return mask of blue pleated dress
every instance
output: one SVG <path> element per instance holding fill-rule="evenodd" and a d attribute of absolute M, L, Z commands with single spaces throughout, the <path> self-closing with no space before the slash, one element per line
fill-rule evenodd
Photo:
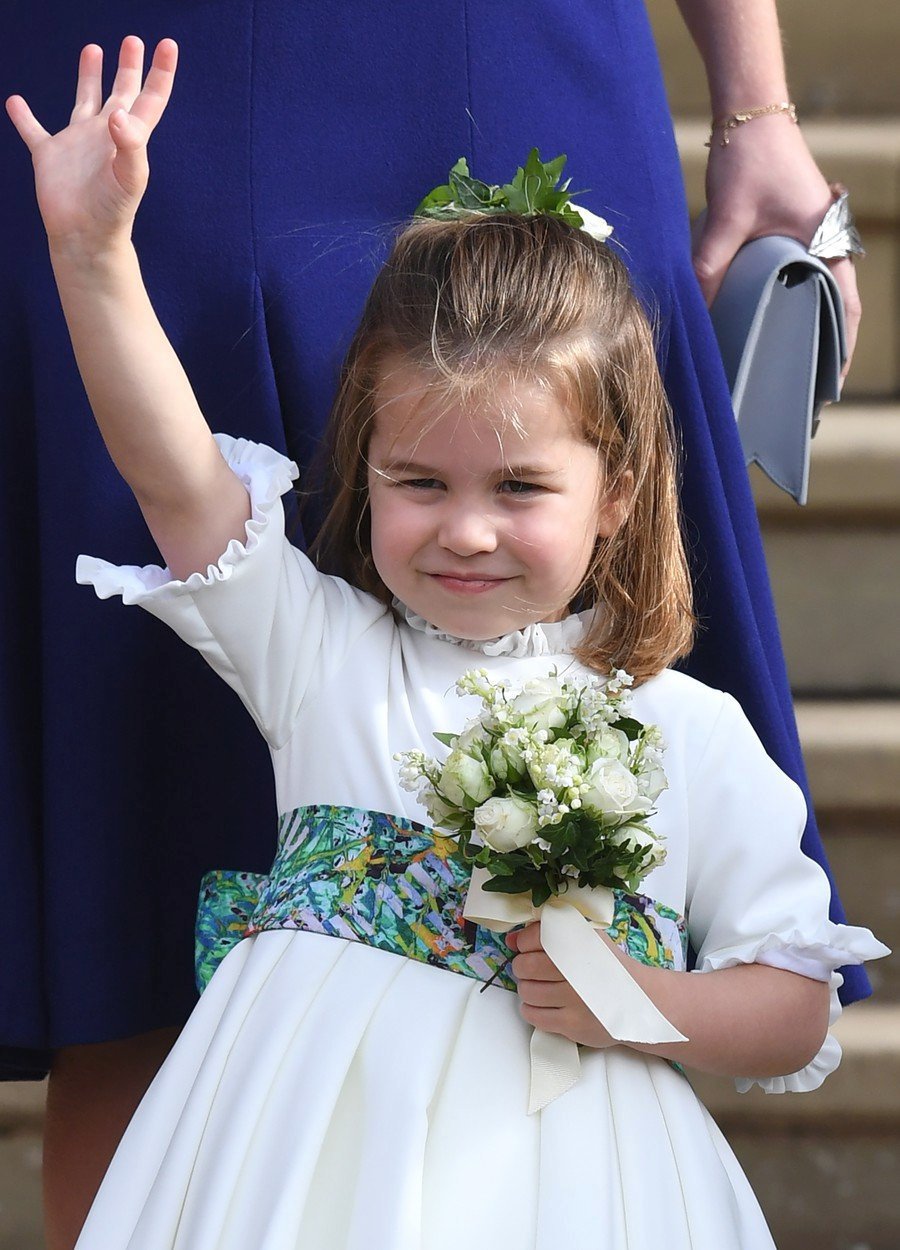
<path fill-rule="evenodd" d="M 126 17 L 100 0 L 34 0 L 10 6 L 0 51 L 0 82 L 26 97 L 49 130 L 69 120 L 79 47 L 101 42 L 111 62 L 124 33 L 179 40 L 181 63 L 173 101 L 151 145 L 152 178 L 134 234 L 149 292 L 213 428 L 270 444 L 308 465 L 361 304 L 396 227 L 461 154 L 486 181 L 505 182 L 533 145 L 546 159 L 564 151 L 583 204 L 606 218 L 657 324 L 660 361 L 683 444 L 683 502 L 703 629 L 687 671 L 738 698 L 773 758 L 805 788 L 789 690 L 756 518 L 717 349 L 690 263 L 688 223 L 676 147 L 647 17 L 635 0 L 451 0 L 429 5 L 348 0 L 338 8 L 297 0 L 231 0 L 189 5 L 147 0 Z M 103 605 L 73 581 L 74 556 L 92 550 L 120 563 L 149 563 L 157 557 L 136 506 L 105 453 L 80 384 L 50 271 L 26 152 L 11 126 L 0 129 L 0 160 L 8 173 L 0 267 L 0 507 L 10 555 L 0 572 L 2 858 L 6 888 L 0 916 L 0 1056 L 5 1076 L 41 1075 L 53 1047 L 118 1038 L 185 1020 L 194 1002 L 192 932 L 198 885 L 207 869 L 227 864 L 263 871 L 274 851 L 273 794 L 266 749 L 237 701 L 177 640 L 142 615 Z M 848 1000 L 868 992 L 864 973 L 850 968 L 843 993 Z M 821 861 L 820 839 L 811 819 L 804 846 Z"/>

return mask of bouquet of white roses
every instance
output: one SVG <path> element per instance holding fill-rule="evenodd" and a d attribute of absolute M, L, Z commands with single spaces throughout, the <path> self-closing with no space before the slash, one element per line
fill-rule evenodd
<path fill-rule="evenodd" d="M 666 853 L 660 837 L 648 824 L 657 796 L 668 786 L 661 763 L 664 744 L 657 726 L 643 724 L 630 715 L 628 688 L 634 679 L 619 669 L 608 679 L 580 676 L 562 680 L 556 674 L 527 682 L 517 691 L 504 680 L 491 682 L 484 669 L 468 671 L 457 683 L 458 694 L 479 696 L 484 708 L 459 734 L 434 734 L 451 751 L 443 763 L 419 750 L 399 753 L 401 785 L 417 794 L 435 826 L 456 835 L 464 859 L 491 875 L 482 888 L 508 894 L 530 894 L 534 908 L 573 887 L 623 887 L 633 893 L 646 873 L 663 862 Z"/>
<path fill-rule="evenodd" d="M 631 890 L 666 857 L 661 837 L 648 825 L 658 795 L 668 786 L 661 763 L 664 746 L 659 729 L 631 717 L 628 689 L 633 679 L 620 669 L 607 679 L 582 675 L 563 680 L 555 673 L 514 690 L 505 680 L 490 681 L 485 670 L 472 670 L 458 680 L 457 693 L 480 697 L 483 710 L 458 734 L 434 734 L 450 751 L 443 763 L 417 750 L 399 753 L 401 784 L 418 796 L 434 825 L 455 836 L 464 859 L 473 867 L 464 913 L 464 917 L 498 932 L 539 919 L 543 949 L 588 1008 L 617 1040 L 655 1043 L 687 1040 L 658 1010 L 597 933 L 611 924 L 614 913 L 612 887 Z M 579 1049 L 569 1038 L 534 1030 L 531 1041 L 531 1084 L 528 1111 L 537 1111 L 573 1085 L 579 1075 Z"/>

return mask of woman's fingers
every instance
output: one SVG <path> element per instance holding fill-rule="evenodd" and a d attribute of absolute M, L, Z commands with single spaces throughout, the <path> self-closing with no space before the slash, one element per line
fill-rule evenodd
<path fill-rule="evenodd" d="M 707 307 L 711 306 L 730 263 L 746 238 L 729 222 L 718 223 L 707 216 L 701 237 L 693 258 L 693 266 Z"/>
<path fill-rule="evenodd" d="M 92 44 L 84 47 L 80 56 L 75 101 L 71 116 L 72 122 L 81 118 L 95 116 L 102 107 L 102 80 L 103 50 L 98 45 Z"/>
<path fill-rule="evenodd" d="M 37 145 L 50 137 L 48 132 L 38 122 L 24 98 L 15 94 L 6 100 L 6 109 L 11 121 L 28 148 L 33 153 Z"/>
<path fill-rule="evenodd" d="M 153 60 L 142 89 L 130 109 L 132 117 L 138 118 L 147 128 L 148 135 L 155 128 L 167 106 L 172 90 L 177 63 L 178 53 L 177 43 L 170 39 L 165 39 L 158 44 L 153 56 Z"/>
<path fill-rule="evenodd" d="M 857 338 L 862 310 L 858 290 L 856 273 L 853 261 L 849 258 L 830 260 L 826 262 L 830 268 L 841 293 L 844 310 L 847 346 L 847 360 L 841 375 L 842 386 L 850 367 Z"/>

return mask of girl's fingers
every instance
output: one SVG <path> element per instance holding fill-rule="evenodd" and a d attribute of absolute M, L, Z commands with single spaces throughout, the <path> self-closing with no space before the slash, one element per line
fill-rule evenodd
<path fill-rule="evenodd" d="M 563 979 L 557 968 L 543 951 L 534 951 L 520 954 L 513 959 L 511 967 L 517 981 L 527 980 L 562 981 Z"/>
<path fill-rule="evenodd" d="M 15 95 L 6 100 L 6 109 L 10 119 L 28 148 L 33 153 L 37 145 L 44 140 L 50 137 L 48 132 L 43 128 L 34 116 L 23 97 Z"/>
<path fill-rule="evenodd" d="M 102 76 L 103 54 L 102 48 L 93 44 L 83 47 L 80 57 L 75 100 L 71 120 L 75 120 L 80 117 L 90 117 L 98 114 L 102 106 Z"/>
<path fill-rule="evenodd" d="M 521 1016 L 536 1029 L 544 1032 L 569 1036 L 567 1029 L 569 1022 L 569 1017 L 567 1013 L 557 1008 L 534 1007 L 524 1003 L 520 1003 L 519 1011 Z"/>
<path fill-rule="evenodd" d="M 117 109 L 110 116 L 108 125 L 110 135 L 117 148 L 113 164 L 113 172 L 120 185 L 127 194 L 133 196 L 142 194 L 147 182 L 147 142 L 149 135 L 144 123 L 133 117 L 124 109 Z"/>
<path fill-rule="evenodd" d="M 573 992 L 567 982 L 560 980 L 551 981 L 547 980 L 530 980 L 518 982 L 518 994 L 521 1002 L 532 1007 L 561 1009 L 572 1005 Z"/>
<path fill-rule="evenodd" d="M 148 135 L 158 123 L 168 103 L 172 90 L 177 63 L 178 51 L 176 43 L 170 39 L 165 39 L 158 44 L 144 86 L 131 108 L 131 116 L 138 119 L 146 126 Z"/>
<path fill-rule="evenodd" d="M 142 40 L 136 36 L 128 36 L 123 40 L 120 50 L 118 66 L 107 106 L 110 111 L 119 107 L 131 108 L 140 93 L 143 76 L 144 48 Z"/>
<path fill-rule="evenodd" d="M 135 152 L 145 147 L 149 137 L 146 126 L 125 109 L 119 108 L 110 115 L 108 123 L 110 134 L 117 148 L 117 155 L 121 155 Z"/>
<path fill-rule="evenodd" d="M 520 953 L 542 949 L 540 939 L 540 922 L 531 922 L 525 927 L 515 932 L 515 949 Z"/>

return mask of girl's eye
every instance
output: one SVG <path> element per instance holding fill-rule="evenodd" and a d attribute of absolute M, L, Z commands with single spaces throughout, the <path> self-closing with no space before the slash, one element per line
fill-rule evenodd
<path fill-rule="evenodd" d="M 513 479 L 501 482 L 500 487 L 501 492 L 516 495 L 522 495 L 538 493 L 542 490 L 542 487 L 535 483 Z"/>
<path fill-rule="evenodd" d="M 440 488 L 441 484 L 437 479 L 430 478 L 428 479 L 404 479 L 400 481 L 400 485 L 418 490 L 431 490 L 436 488 Z"/>

